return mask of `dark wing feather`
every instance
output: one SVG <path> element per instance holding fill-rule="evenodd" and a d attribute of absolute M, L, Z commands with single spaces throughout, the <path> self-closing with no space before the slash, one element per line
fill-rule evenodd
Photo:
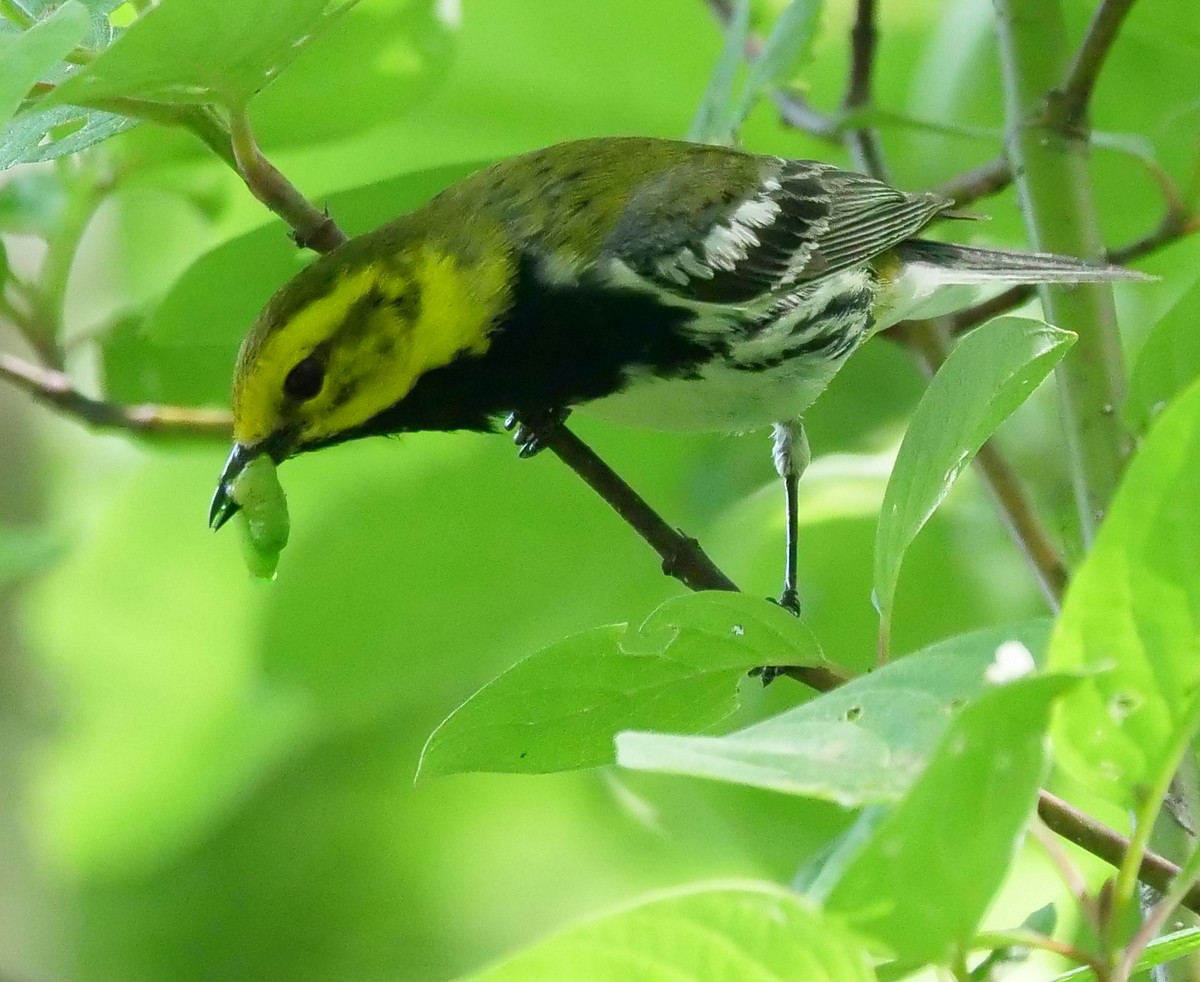
<path fill-rule="evenodd" d="M 863 263 L 915 234 L 952 203 L 936 194 L 906 194 L 873 179 L 814 161 L 777 159 L 751 197 L 742 195 L 719 210 L 707 209 L 704 214 L 680 215 L 670 236 L 657 235 L 652 242 L 642 235 L 624 234 L 611 254 L 660 289 L 685 299 L 716 303 L 744 303 L 790 291 L 842 269 Z M 660 214 L 663 201 L 686 200 L 679 172 L 668 173 L 631 200 L 626 214 L 637 215 L 641 210 L 640 195 L 653 194 Z"/>

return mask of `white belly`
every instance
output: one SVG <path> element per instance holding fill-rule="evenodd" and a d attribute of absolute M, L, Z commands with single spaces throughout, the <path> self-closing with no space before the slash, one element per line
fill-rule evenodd
<path fill-rule="evenodd" d="M 675 431 L 743 432 L 766 427 L 776 422 L 795 420 L 811 405 L 836 373 L 844 358 L 835 362 L 803 358 L 791 360 L 771 369 L 755 372 L 733 369 L 723 362 L 714 362 L 701 370 L 698 378 L 663 379 L 652 376 L 634 379 L 619 393 L 582 405 L 580 411 L 625 426 Z"/>

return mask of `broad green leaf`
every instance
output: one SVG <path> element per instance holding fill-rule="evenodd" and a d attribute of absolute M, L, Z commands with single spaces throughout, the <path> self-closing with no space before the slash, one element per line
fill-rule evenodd
<path fill-rule="evenodd" d="M 1007 873 L 1036 802 L 1037 791 L 1048 764 L 1047 730 L 1053 705 L 1077 680 L 1066 676 L 1034 676 L 986 691 L 954 718 L 927 767 L 901 802 L 885 817 L 824 899 L 825 910 L 841 914 L 858 930 L 883 942 L 899 957 L 932 962 L 944 961 L 956 947 L 966 946 Z"/>
<path fill-rule="evenodd" d="M 254 98 L 253 119 L 256 135 L 262 144 L 274 148 L 282 144 L 310 144 L 368 130 L 374 126 L 397 119 L 434 92 L 446 76 L 457 47 L 457 21 L 447 14 L 448 5 L 438 0 L 375 0 L 357 5 L 302 51 L 285 73 Z M 328 84 L 331 78 L 351 79 L 352 89 Z"/>
<path fill-rule="evenodd" d="M 1074 341 L 1074 335 L 1033 319 L 1001 317 L 968 334 L 954 349 L 930 384 L 917 409 L 902 442 L 885 495 L 876 537 L 874 587 L 882 623 L 881 634 L 886 644 L 897 583 L 905 551 L 985 441 L 1040 384 Z"/>
<path fill-rule="evenodd" d="M 725 32 L 725 41 L 708 86 L 687 133 L 687 139 L 698 142 L 729 143 L 732 137 L 732 110 L 738 70 L 743 63 L 745 45 L 749 35 L 750 19 L 750 0 L 736 0 L 733 16 Z"/>
<path fill-rule="evenodd" d="M 1099 670 L 1065 700 L 1056 720 L 1056 745 L 1061 766 L 1093 789 L 1128 803 L 1149 776 L 1179 724 L 1200 675 L 1200 527 L 1191 505 L 1200 475 L 1200 383 L 1195 383 L 1160 415 L 1129 467 L 1092 548 L 1072 579 L 1050 647 L 1049 666 L 1057 671 Z"/>
<path fill-rule="evenodd" d="M 420 774 L 433 775 L 470 771 L 537 773 L 591 767 L 613 762 L 613 736 L 623 728 L 648 727 L 689 733 L 709 728 L 730 715 L 737 707 L 737 681 L 750 669 L 767 664 L 815 665 L 823 661 L 818 645 L 801 622 L 772 604 L 740 594 L 702 593 L 672 599 L 655 610 L 637 630 L 621 624 L 599 628 L 561 641 L 525 659 L 473 695 L 433 732 L 422 754 Z"/>
<path fill-rule="evenodd" d="M 836 920 L 823 914 L 800 896 L 769 883 L 730 882 L 667 893 L 595 921 L 570 928 L 485 971 L 468 977 L 461 982 L 715 982 L 719 980 L 803 980 L 807 982 L 868 982 L 875 977 L 861 943 Z"/>
<path fill-rule="evenodd" d="M 1134 366 L 1124 410 L 1127 419 L 1132 427 L 1143 433 L 1148 429 L 1155 415 L 1167 406 L 1170 401 L 1200 376 L 1200 331 L 1195 330 L 1195 314 L 1200 301 L 1200 277 L 1193 284 L 1158 322 L 1147 337 Z"/>
<path fill-rule="evenodd" d="M 345 4 L 326 14 L 329 0 L 163 0 L 145 12 L 102 54 L 59 86 L 52 95 L 52 102 L 94 106 L 103 101 L 128 97 L 166 103 L 218 103 L 239 111 L 298 55 L 302 47 L 346 9 Z"/>
<path fill-rule="evenodd" d="M 710 778 L 827 800 L 849 807 L 898 800 L 922 771 L 956 710 L 983 690 L 986 671 L 1003 643 L 1016 640 L 1031 652 L 1041 651 L 1047 631 L 1047 623 L 1039 621 L 988 630 L 950 639 L 897 661 L 769 720 L 723 736 L 684 736 L 664 733 L 626 732 L 617 736 L 617 762 L 624 767 Z"/>
<path fill-rule="evenodd" d="M 86 8 L 76 0 L 68 0 L 45 20 L 14 36 L 0 38 L 0 127 L 4 126 L 14 114 L 34 83 L 44 79 L 49 69 L 57 65 L 86 35 L 90 21 Z M 0 136 L 7 144 L 7 134 Z"/>
<path fill-rule="evenodd" d="M 57 537 L 41 529 L 0 528 L 0 588 L 25 576 L 48 566 L 61 552 L 61 543 Z"/>
<path fill-rule="evenodd" d="M 1135 964 L 1133 978 L 1139 979 L 1149 978 L 1148 973 L 1155 967 L 1187 956 L 1200 949 L 1200 928 L 1186 928 L 1160 937 L 1150 942 Z M 1085 965 L 1054 977 L 1050 982 L 1095 982 L 1097 977 L 1093 970 Z"/>
<path fill-rule="evenodd" d="M 733 124 L 737 126 L 747 117 L 757 101 L 765 92 L 783 83 L 809 59 L 823 10 L 825 0 L 793 0 L 776 21 L 760 55 L 752 63 Z"/>

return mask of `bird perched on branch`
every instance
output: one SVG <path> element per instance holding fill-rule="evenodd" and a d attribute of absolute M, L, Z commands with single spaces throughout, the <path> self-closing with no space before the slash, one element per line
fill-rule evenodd
<path fill-rule="evenodd" d="M 644 138 L 600 138 L 561 144 L 496 163 L 444 191 L 422 208 L 348 242 L 309 265 L 272 298 L 242 346 L 233 383 L 234 447 L 217 488 L 210 523 L 219 528 L 238 508 L 230 488 L 250 460 L 267 455 L 275 462 L 364 436 L 426 430 L 489 430 L 511 418 L 524 454 L 537 451 L 537 433 L 575 407 L 624 424 L 668 430 L 740 432 L 773 426 L 775 465 L 784 483 L 788 523 L 783 605 L 796 611 L 796 484 L 810 456 L 800 418 L 854 351 L 873 333 L 902 319 L 943 315 L 972 301 L 980 285 L 1113 280 L 1137 276 L 1127 270 L 1066 257 L 965 247 L 917 238 L 924 226 L 951 211 L 954 202 L 935 193 L 905 193 L 867 177 L 820 162 L 750 154 L 736 149 Z"/>

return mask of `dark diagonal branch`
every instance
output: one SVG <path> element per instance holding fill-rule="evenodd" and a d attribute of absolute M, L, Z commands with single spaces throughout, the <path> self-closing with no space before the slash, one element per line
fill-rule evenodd
<path fill-rule="evenodd" d="M 79 392 L 64 373 L 34 365 L 8 354 L 0 353 L 0 376 L 30 395 L 37 401 L 90 427 L 156 436 L 189 436 L 227 441 L 231 438 L 232 426 L 230 414 L 224 410 L 148 405 L 121 405 L 91 398 Z"/>
<path fill-rule="evenodd" d="M 712 561 L 700 547 L 698 542 L 671 526 L 626 482 L 585 443 L 564 425 L 556 424 L 536 431 L 539 440 L 568 466 L 590 487 L 640 536 L 657 552 L 661 559 L 663 572 L 677 579 L 692 590 L 718 590 L 738 592 L 738 587 Z"/>
<path fill-rule="evenodd" d="M 850 70 L 842 107 L 848 115 L 867 108 L 872 104 L 872 83 L 877 42 L 876 17 L 876 0 L 857 0 L 856 19 L 850 34 Z M 846 131 L 845 141 L 857 168 L 877 180 L 888 181 L 888 172 L 877 131 L 868 125 Z"/>

